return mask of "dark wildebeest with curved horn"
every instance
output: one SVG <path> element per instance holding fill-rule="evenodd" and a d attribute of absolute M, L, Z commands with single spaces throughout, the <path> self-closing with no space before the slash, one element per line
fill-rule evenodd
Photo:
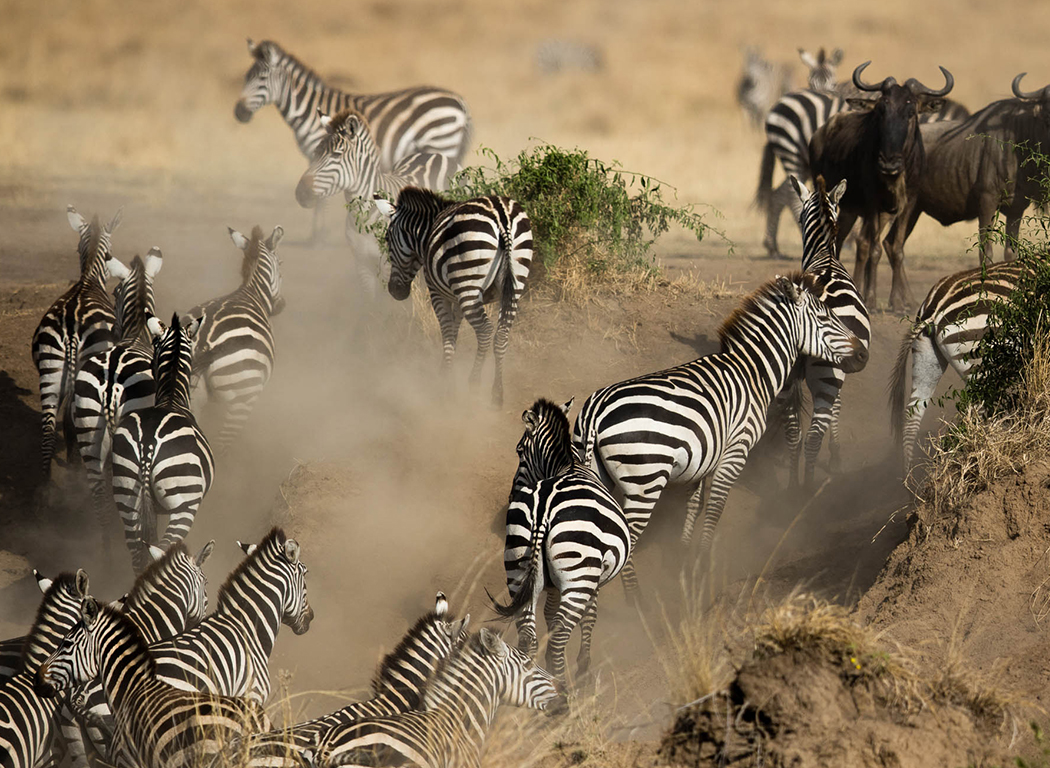
<path fill-rule="evenodd" d="M 892 76 L 875 85 L 864 83 L 860 76 L 870 61 L 854 69 L 852 80 L 855 87 L 862 91 L 879 94 L 875 99 L 849 99 L 850 105 L 855 111 L 838 114 L 817 131 L 810 142 L 810 165 L 813 176 L 823 175 L 829 188 L 846 178 L 847 190 L 840 203 L 837 245 L 839 249 L 858 217 L 862 220 L 854 279 L 869 309 L 873 309 L 876 296 L 876 274 L 881 251 L 879 240 L 883 232 L 905 207 L 909 190 L 918 184 L 925 162 L 922 138 L 919 131 L 919 113 L 940 109 L 944 97 L 952 90 L 954 79 L 949 71 L 940 66 L 946 85 L 935 92 L 912 77 L 900 86 Z M 902 309 L 913 303 L 903 264 L 903 228 L 897 240 L 885 242 L 893 271 L 893 282 L 890 297 L 890 309 Z"/>
<path fill-rule="evenodd" d="M 911 190 L 907 208 L 894 223 L 888 240 L 901 235 L 893 229 L 903 229 L 904 240 L 909 236 L 920 214 L 925 213 L 945 225 L 974 219 L 978 220 L 981 266 L 990 260 L 992 243 L 989 233 L 996 212 L 1003 212 L 1006 222 L 1005 261 L 1015 258 L 1012 243 L 1016 241 L 1022 217 L 1030 202 L 1041 198 L 1040 178 L 1046 173 L 1038 163 L 1026 163 L 1027 151 L 1040 145 L 1050 148 L 1050 86 L 1027 93 L 1020 90 L 1023 73 L 1013 79 L 1012 90 L 1016 98 L 993 102 L 966 119 L 955 122 L 921 126 L 921 132 L 926 154 L 926 168 L 916 187 Z"/>

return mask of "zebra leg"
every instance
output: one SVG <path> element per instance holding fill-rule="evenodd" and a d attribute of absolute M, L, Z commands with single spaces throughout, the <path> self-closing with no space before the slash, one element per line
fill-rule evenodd
<path fill-rule="evenodd" d="M 708 479 L 705 475 L 701 480 L 687 502 L 687 512 L 681 536 L 681 540 L 684 545 L 688 545 L 691 540 L 695 521 L 709 485 Z"/>
<path fill-rule="evenodd" d="M 597 589 L 596 580 L 575 580 L 571 592 L 562 592 L 546 652 L 546 668 L 558 681 L 564 681 L 566 676 L 565 650 L 573 630 L 579 622 L 586 609 L 587 604 L 592 601 Z"/>
<path fill-rule="evenodd" d="M 917 442 L 918 431 L 924 414 L 940 380 L 948 366 L 948 360 L 940 353 L 932 337 L 923 332 L 912 343 L 911 357 L 912 363 L 912 390 L 905 412 L 903 428 L 905 467 L 906 472 L 911 469 Z"/>
<path fill-rule="evenodd" d="M 141 458 L 139 454 L 140 435 L 136 429 L 132 435 L 122 429 L 115 434 L 112 455 L 112 489 L 114 502 L 122 521 L 126 545 L 131 555 L 136 575 L 146 568 L 150 561 L 147 550 L 148 544 L 143 537 L 144 533 L 142 515 L 147 513 L 146 506 L 152 494 L 148 484 L 149 469 L 140 466 Z"/>
<path fill-rule="evenodd" d="M 518 636 L 517 648 L 532 657 L 536 654 L 538 643 L 537 637 L 535 607 L 530 603 L 522 609 L 516 620 L 516 628 Z"/>
<path fill-rule="evenodd" d="M 597 617 L 597 595 L 595 595 L 588 606 L 580 620 L 581 634 L 581 645 L 577 660 L 577 676 L 583 676 L 588 674 L 591 662 L 591 648 L 592 636 Z"/>
<path fill-rule="evenodd" d="M 54 453 L 56 440 L 57 415 L 59 410 L 66 362 L 63 356 L 51 355 L 45 350 L 38 361 L 41 408 L 41 464 L 45 481 L 49 480 L 51 475 L 51 464 Z"/>
<path fill-rule="evenodd" d="M 829 426 L 829 449 L 830 453 L 829 464 L 830 472 L 834 475 L 841 474 L 840 436 L 840 425 L 841 393 L 835 400 L 832 406 L 831 418 Z"/>
<path fill-rule="evenodd" d="M 493 340 L 493 327 L 485 310 L 481 293 L 477 291 L 473 291 L 467 294 L 459 296 L 459 305 L 464 317 L 474 330 L 477 340 L 477 350 L 469 381 L 472 389 L 476 388 L 480 380 L 480 376 L 484 361 Z"/>
<path fill-rule="evenodd" d="M 783 258 L 778 245 L 777 239 L 780 219 L 784 208 L 789 205 L 793 192 L 789 182 L 786 178 L 772 194 L 767 212 L 766 227 L 766 234 L 763 243 L 769 257 L 774 258 Z"/>
<path fill-rule="evenodd" d="M 78 447 L 89 485 L 94 509 L 99 527 L 102 551 L 106 560 L 110 558 L 110 543 L 107 525 L 110 513 L 111 499 L 111 483 L 106 476 L 105 461 L 108 457 L 111 437 L 103 415 L 96 406 L 94 399 L 77 397 L 76 402 L 74 421 L 76 428 Z"/>
<path fill-rule="evenodd" d="M 179 498 L 184 500 L 169 508 L 166 503 L 173 500 L 171 496 L 160 499 L 160 504 L 168 510 L 169 519 L 164 534 L 159 545 L 162 549 L 167 550 L 173 545 L 184 540 L 192 526 L 198 509 L 203 498 L 203 493 L 196 493 L 192 494 L 180 494 Z M 200 481 L 203 487 L 203 480 Z"/>
<path fill-rule="evenodd" d="M 838 404 L 845 375 L 838 367 L 813 360 L 807 367 L 806 378 L 813 402 L 813 414 L 806 438 L 805 453 L 805 487 L 812 489 L 816 464 L 825 434 L 832 423 L 837 423 Z"/>
<path fill-rule="evenodd" d="M 788 466 L 789 486 L 791 490 L 797 489 L 799 482 L 798 470 L 802 441 L 801 419 L 802 409 L 802 403 L 801 380 L 796 377 L 791 381 L 786 389 L 777 396 L 776 401 L 779 407 L 779 414 L 788 448 Z"/>
<path fill-rule="evenodd" d="M 232 444 L 243 430 L 245 424 L 249 417 L 260 391 L 259 389 L 254 389 L 227 402 L 226 411 L 221 429 L 216 442 L 216 451 L 221 455 L 226 454 Z"/>
<path fill-rule="evenodd" d="M 559 593 L 553 588 L 547 590 L 544 606 L 544 617 L 546 626 L 548 633 L 552 631 L 553 625 L 556 619 L 559 602 Z"/>
<path fill-rule="evenodd" d="M 493 348 L 495 368 L 495 374 L 492 392 L 492 403 L 497 407 L 502 407 L 504 398 L 503 385 L 503 364 L 509 341 L 509 335 L 517 314 L 519 299 L 524 286 L 518 287 L 512 271 L 508 269 L 504 279 L 503 293 L 495 335 Z"/>
<path fill-rule="evenodd" d="M 449 374 L 457 343 L 459 330 L 462 320 L 462 313 L 458 304 L 432 289 L 430 295 L 431 303 L 440 326 L 442 338 L 443 356 L 442 367 L 446 376 Z"/>
<path fill-rule="evenodd" d="M 700 546 L 701 557 L 709 555 L 713 539 L 714 532 L 724 508 L 728 493 L 742 471 L 747 457 L 747 451 L 745 449 L 726 454 L 711 476 L 711 488 L 704 514 Z"/>

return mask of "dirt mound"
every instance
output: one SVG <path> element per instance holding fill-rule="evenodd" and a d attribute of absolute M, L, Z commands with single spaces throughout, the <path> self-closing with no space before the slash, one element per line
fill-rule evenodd
<path fill-rule="evenodd" d="M 900 679 L 887 670 L 869 669 L 869 663 L 879 660 L 859 659 L 847 650 L 839 652 L 810 647 L 767 656 L 758 654 L 741 667 L 728 689 L 681 713 L 661 744 L 660 757 L 672 764 L 736 766 L 752 765 L 791 766 L 875 766 L 986 765 L 995 741 L 988 738 L 989 724 L 977 722 L 969 711 L 951 704 L 931 705 L 914 679 Z"/>

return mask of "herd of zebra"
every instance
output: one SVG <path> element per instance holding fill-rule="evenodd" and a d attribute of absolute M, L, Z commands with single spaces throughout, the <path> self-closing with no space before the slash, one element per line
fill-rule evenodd
<path fill-rule="evenodd" d="M 781 412 L 790 452 L 790 484 L 799 485 L 799 456 L 805 447 L 803 484 L 812 486 L 817 455 L 829 430 L 833 471 L 839 460 L 838 418 L 845 375 L 863 370 L 870 356 L 870 303 L 838 256 L 847 227 L 838 226 L 853 179 L 809 178 L 809 142 L 853 96 L 833 82 L 837 54 L 804 57 L 814 67 L 810 90 L 781 96 L 768 113 L 764 185 L 778 156 L 789 176 L 771 199 L 767 248 L 777 252 L 775 220 L 789 203 L 802 232 L 801 271 L 768 280 L 740 303 L 719 328 L 720 351 L 681 365 L 607 386 L 586 397 L 573 426 L 568 417 L 573 401 L 560 405 L 540 397 L 525 413 L 507 511 L 504 556 L 509 603 L 491 602 L 498 615 L 517 620 L 517 649 L 487 629 L 468 633 L 468 618 L 452 620 L 443 595 L 382 663 L 373 682 L 374 697 L 311 721 L 274 730 L 262 706 L 272 692 L 267 663 L 280 623 L 305 633 L 312 620 L 300 545 L 276 528 L 257 545 L 242 546 L 246 558 L 221 586 L 216 610 L 208 614 L 202 566 L 213 544 L 192 557 L 183 543 L 216 470 L 216 458 L 190 407 L 200 387 L 227 412 L 215 446 L 221 463 L 275 367 L 271 318 L 284 308 L 278 247 L 284 230 L 229 233 L 243 257 L 239 289 L 161 322 L 152 287 L 164 261 L 158 247 L 126 266 L 110 252 L 120 213 L 105 226 L 68 208 L 69 223 L 79 236 L 80 280 L 44 314 L 31 347 L 40 376 L 43 471 L 49 478 L 61 419 L 68 460 L 82 458 L 102 532 L 115 504 L 137 578 L 128 596 L 106 606 L 90 595 L 84 572 L 38 580 L 44 596 L 30 634 L 0 644 L 0 766 L 32 768 L 50 759 L 154 768 L 234 762 L 269 767 L 364 765 L 477 765 L 484 736 L 500 702 L 559 713 L 567 706 L 566 646 L 577 625 L 582 633 L 575 679 L 588 675 L 599 588 L 620 574 L 629 597 L 639 593 L 632 556 L 667 485 L 690 489 L 681 540 L 688 544 L 700 517 L 700 555 L 708 553 L 729 492 L 766 428 L 771 409 Z M 387 290 L 396 301 L 408 298 L 414 276 L 421 272 L 441 327 L 444 368 L 449 369 L 463 317 L 473 326 L 479 343 L 471 377 L 476 382 L 490 346 L 495 354 L 494 404 L 503 403 L 503 359 L 532 261 L 532 228 L 522 204 L 501 196 L 454 202 L 441 194 L 469 148 L 471 121 L 463 99 L 448 90 L 424 87 L 367 96 L 340 93 L 273 42 L 249 43 L 252 64 L 234 114 L 243 123 L 265 104 L 276 104 L 310 163 L 294 194 L 306 207 L 339 192 L 389 220 Z M 933 288 L 903 342 L 893 377 L 894 422 L 911 465 L 922 411 L 949 363 L 966 376 L 991 296 L 1008 293 L 1023 269 L 1012 261 L 948 276 Z M 367 288 L 380 276 L 377 245 L 349 213 L 346 232 Z M 878 110 L 896 82 L 865 86 L 861 65 L 852 82 Z M 538 605 L 542 597 L 548 633 L 545 667 L 536 666 Z M 961 112 L 939 100 L 935 119 L 954 126 Z M 802 440 L 803 386 L 810 391 L 814 414 Z M 936 92 L 906 83 L 915 99 L 941 97 L 952 87 Z M 498 300 L 495 328 L 484 308 Z M 913 370 L 910 402 L 905 382 L 908 359 Z M 108 278 L 119 280 L 112 301 L 105 290 Z M 169 517 L 164 534 L 158 535 L 157 515 Z"/>

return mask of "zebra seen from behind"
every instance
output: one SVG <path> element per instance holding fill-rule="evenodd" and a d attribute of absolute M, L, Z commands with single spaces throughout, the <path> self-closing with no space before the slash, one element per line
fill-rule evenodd
<path fill-rule="evenodd" d="M 567 417 L 572 401 L 560 406 L 542 398 L 521 415 L 526 428 L 517 447 L 519 465 L 507 512 L 504 561 L 511 600 L 507 605 L 494 604 L 497 612 L 505 618 L 516 617 L 519 649 L 534 657 L 537 645 L 536 610 L 543 593 L 547 591 L 544 613 L 550 637 L 546 655 L 546 667 L 558 680 L 565 680 L 565 648 L 574 629 L 579 623 L 582 636 L 576 675 L 586 675 L 590 666 L 591 637 L 597 616 L 597 596 L 599 588 L 619 574 L 631 554 L 631 534 L 622 509 L 595 473 L 580 460 L 573 447 L 570 422 Z"/>
<path fill-rule="evenodd" d="M 132 620 L 122 612 L 99 604 L 89 596 L 82 604 L 80 621 L 37 672 L 37 688 L 48 697 L 99 677 L 114 718 L 113 753 L 126 756 L 131 765 L 165 768 L 204 764 L 205 759 L 223 751 L 239 737 L 265 727 L 266 715 L 257 703 L 248 699 L 179 690 L 158 678 L 155 662 L 141 633 Z"/>
<path fill-rule="evenodd" d="M 477 336 L 477 351 L 470 379 L 472 386 L 478 384 L 482 366 L 491 346 L 495 360 L 495 375 L 492 390 L 492 403 L 501 407 L 503 400 L 503 362 L 519 303 L 531 267 L 533 239 L 530 220 L 520 204 L 506 197 L 487 196 L 456 203 L 433 192 L 410 186 L 401 191 L 395 208 L 386 200 L 375 200 L 378 210 L 390 220 L 387 236 L 391 265 L 388 292 L 399 302 L 409 297 L 413 278 L 421 268 L 441 330 L 443 345 L 443 368 L 449 372 L 461 323 L 465 316 Z M 499 300 L 499 316 L 494 330 L 483 305 Z"/>
<path fill-rule="evenodd" d="M 533 662 L 525 653 L 510 647 L 493 631 L 483 628 L 464 643 L 462 647 L 447 663 L 427 689 L 422 710 L 362 720 L 330 729 L 318 740 L 315 758 L 317 767 L 324 768 L 345 765 L 396 766 L 412 765 L 418 768 L 445 768 L 480 765 L 480 755 L 487 733 L 500 705 L 522 706 L 554 713 L 566 709 L 565 698 L 558 690 L 552 676 Z"/>
<path fill-rule="evenodd" d="M 161 333 L 161 322 L 152 316 L 148 322 L 154 338 L 153 377 L 156 389 L 154 405 L 125 415 L 115 432 L 112 448 L 112 483 L 115 503 L 123 521 L 125 538 L 136 574 L 141 573 L 150 563 L 148 548 L 157 538 L 157 515 L 166 513 L 170 517 L 160 544 L 164 550 L 186 537 L 200 504 L 210 487 L 215 472 L 212 452 L 190 409 L 191 340 L 198 329 L 198 320 L 184 327 L 175 313 L 169 327 Z"/>
<path fill-rule="evenodd" d="M 819 298 L 859 340 L 865 350 L 869 349 L 871 334 L 869 314 L 849 272 L 839 259 L 836 247 L 838 204 L 847 187 L 844 179 L 828 193 L 823 177 L 817 176 L 814 193 L 792 176 L 789 181 L 801 205 L 799 220 L 803 244 L 802 271 L 818 277 Z M 789 477 L 791 487 L 797 486 L 799 457 L 802 441 L 801 387 L 804 380 L 813 400 L 813 413 L 805 441 L 805 486 L 812 487 L 817 458 L 826 432 L 830 429 L 830 472 L 837 473 L 840 466 L 839 421 L 842 388 L 847 373 L 856 373 L 864 368 L 866 361 L 855 359 L 838 364 L 805 355 L 799 362 L 799 372 L 787 385 L 785 394 L 777 399 L 783 405 L 782 414 L 789 447 Z"/>
<path fill-rule="evenodd" d="M 109 277 L 124 278 L 128 269 L 110 253 L 110 237 L 120 223 L 123 214 L 119 210 L 107 225 L 101 226 L 97 216 L 89 223 L 70 205 L 66 208 L 69 224 L 79 236 L 78 250 L 80 266 L 80 276 L 77 282 L 51 305 L 36 328 L 32 341 L 32 357 L 39 374 L 42 420 L 41 461 L 45 479 L 50 478 L 51 464 L 55 449 L 57 418 L 62 414 L 68 460 L 72 460 L 75 449 L 72 413 L 73 383 L 78 367 L 84 359 L 102 351 L 116 342 L 114 306 L 104 286 Z"/>
<path fill-rule="evenodd" d="M 243 253 L 241 286 L 230 294 L 214 299 L 191 310 L 188 316 L 202 319 L 194 340 L 192 388 L 196 394 L 202 380 L 209 400 L 216 400 L 225 407 L 225 417 L 215 445 L 220 454 L 224 454 L 242 430 L 256 401 L 272 374 L 275 358 L 275 346 L 270 318 L 282 312 L 286 303 L 281 291 L 282 281 L 277 248 L 285 232 L 277 225 L 268 238 L 264 238 L 261 227 L 255 226 L 249 239 L 233 228 L 228 229 L 232 241 Z"/>
<path fill-rule="evenodd" d="M 147 320 L 155 314 L 153 281 L 163 265 L 161 250 L 152 248 L 144 261 L 138 255 L 133 259 L 127 274 L 113 291 L 116 307 L 116 330 L 119 340 L 115 345 L 84 360 L 76 374 L 74 388 L 73 417 L 79 451 L 86 471 L 100 528 L 104 555 L 108 558 L 110 541 L 107 532 L 107 522 L 113 502 L 111 485 L 106 476 L 114 432 L 125 414 L 153 405 L 155 392 L 152 367 L 153 353 L 152 335 L 147 328 Z"/>
<path fill-rule="evenodd" d="M 710 492 L 705 509 L 701 546 L 706 554 L 730 489 L 741 472 L 751 450 L 765 431 L 768 407 L 786 383 L 800 354 L 840 363 L 851 359 L 866 360 L 868 350 L 819 298 L 822 290 L 817 277 L 808 273 L 771 279 L 746 298 L 720 327 L 721 352 L 685 364 L 605 387 L 588 397 L 576 419 L 573 439 L 578 451 L 609 487 L 617 487 L 624 495 L 623 508 L 631 529 L 633 548 L 665 486 L 675 484 L 693 487 L 681 539 L 689 543 L 702 499 L 702 481 L 710 476 Z"/>
<path fill-rule="evenodd" d="M 1015 289 L 1027 268 L 1022 261 L 996 263 L 961 271 L 942 278 L 930 290 L 903 338 L 890 381 L 891 428 L 895 440 L 902 443 L 906 473 L 912 468 L 922 418 L 942 376 L 950 364 L 965 383 L 980 359 L 975 354 L 979 343 L 987 329 L 988 314 L 994 304 L 1006 300 Z M 908 396 L 906 378 L 909 359 L 911 363 L 911 390 Z"/>

